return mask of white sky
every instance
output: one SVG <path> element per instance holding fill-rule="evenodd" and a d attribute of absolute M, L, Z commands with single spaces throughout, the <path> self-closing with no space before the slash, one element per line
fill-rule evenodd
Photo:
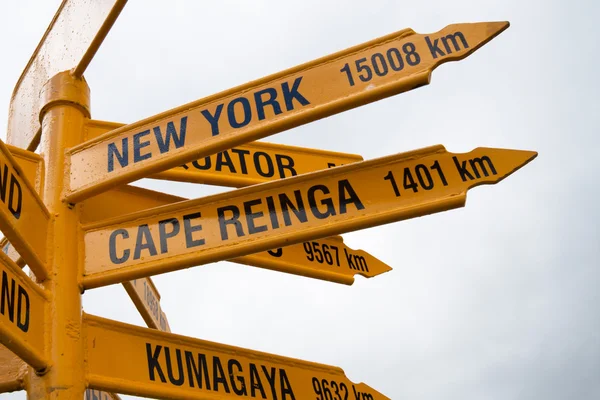
<path fill-rule="evenodd" d="M 92 92 L 92 116 L 97 119 L 129 123 L 188 102 L 407 27 L 422 33 L 434 32 L 451 23 L 508 20 L 512 27 L 463 61 L 441 65 L 428 86 L 272 136 L 265 141 L 359 154 L 368 159 L 441 143 L 455 153 L 483 146 L 539 151 L 538 159 L 497 185 L 479 187 L 469 192 L 466 208 L 343 235 L 348 246 L 365 250 L 394 267 L 394 271 L 370 280 L 359 278 L 351 287 L 224 262 L 157 276 L 154 280 L 162 296 L 161 304 L 175 333 L 342 367 L 353 382 L 364 382 L 393 399 L 600 399 L 600 298 L 598 182 L 600 142 L 597 135 L 600 113 L 598 66 L 598 6 L 591 1 L 523 1 L 431 0 L 426 2 L 352 1 L 142 1 L 130 1 L 85 75 Z M 0 3 L 0 44 L 3 56 L 0 66 L 0 110 L 7 110 L 13 86 L 59 5 L 59 0 L 23 0 Z M 85 312 L 144 326 L 143 322 L 121 284 L 84 293 Z M 191 198 L 230 189 L 145 180 L 143 186 Z M 26 399 L 24 391 L 1 398 Z M 0 126 L 6 126 L 6 113 L 0 111 Z"/>

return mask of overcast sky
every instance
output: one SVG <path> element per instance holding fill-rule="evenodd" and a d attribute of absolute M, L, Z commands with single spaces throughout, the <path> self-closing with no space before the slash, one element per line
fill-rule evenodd
<path fill-rule="evenodd" d="M 342 367 L 353 382 L 364 382 L 393 399 L 600 399 L 600 259 L 598 195 L 600 102 L 598 5 L 590 1 L 511 0 L 349 1 L 140 1 L 130 0 L 85 75 L 92 92 L 92 116 L 96 119 L 127 123 L 407 27 L 421 33 L 433 33 L 451 23 L 508 20 L 512 27 L 464 60 L 443 65 L 434 72 L 430 85 L 272 136 L 264 141 L 361 154 L 365 160 L 441 143 L 452 152 L 465 152 L 481 146 L 539 151 L 539 158 L 499 184 L 472 189 L 465 208 L 343 235 L 348 246 L 366 251 L 391 265 L 395 270 L 369 280 L 358 277 L 352 287 L 224 262 L 162 275 L 154 279 L 162 296 L 161 304 L 175 333 Z M 5 127 L 10 96 L 17 79 L 59 5 L 59 0 L 1 1 L 0 126 Z M 84 311 L 138 325 L 145 325 L 121 284 L 85 292 Z M 230 189 L 197 185 L 145 180 L 138 185 L 191 198 Z M 24 391 L 1 398 L 25 399 Z"/>

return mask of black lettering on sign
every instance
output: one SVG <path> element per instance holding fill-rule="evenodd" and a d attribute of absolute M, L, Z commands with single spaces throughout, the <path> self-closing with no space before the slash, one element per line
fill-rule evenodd
<path fill-rule="evenodd" d="M 203 170 L 209 170 L 211 167 L 211 161 L 210 157 L 206 157 L 202 160 L 193 161 L 192 164 L 196 169 Z M 200 165 L 200 161 L 202 161 L 205 163 L 201 164 Z"/>
<path fill-rule="evenodd" d="M 359 392 L 353 384 L 353 388 L 354 398 L 356 400 L 373 400 L 373 398 L 372 394 L 365 392 Z"/>
<path fill-rule="evenodd" d="M 230 205 L 219 207 L 217 212 L 221 236 L 221 240 L 228 240 L 233 232 L 237 238 L 280 227 L 281 222 L 286 226 L 290 226 L 296 223 L 306 223 L 311 218 L 324 219 L 330 216 L 347 213 L 349 205 L 358 210 L 364 209 L 364 205 L 348 180 L 344 179 L 337 182 L 338 197 L 328 196 L 331 191 L 326 185 L 315 185 L 311 187 L 304 193 L 299 189 L 294 191 L 292 197 L 285 193 L 281 193 L 275 196 L 268 196 L 264 199 L 253 199 L 245 202 L 241 211 L 237 205 Z M 276 210 L 276 203 L 281 210 L 282 221 L 279 220 Z M 246 222 L 247 230 L 242 222 L 242 212 Z M 269 216 L 269 221 L 266 220 L 265 214 Z M 265 211 L 264 201 L 268 205 Z"/>
<path fill-rule="evenodd" d="M 362 82 L 368 82 L 375 77 L 381 77 L 386 76 L 391 69 L 392 73 L 400 71 L 404 69 L 405 62 L 410 66 L 417 66 L 420 62 L 420 56 L 416 51 L 415 44 L 408 42 L 403 44 L 401 48 L 404 55 L 395 47 L 391 47 L 385 52 L 386 56 L 381 53 L 375 53 L 371 55 L 369 59 L 365 57 L 355 60 L 353 66 L 347 62 L 339 71 L 346 74 L 349 86 L 355 86 L 355 76 Z"/>
<path fill-rule="evenodd" d="M 452 158 L 459 174 L 463 182 L 469 181 L 481 178 L 483 176 L 487 177 L 491 175 L 497 175 L 497 172 L 491 160 L 488 156 L 478 157 L 471 159 L 460 161 L 455 155 Z"/>
<path fill-rule="evenodd" d="M 366 259 L 362 256 L 357 255 L 348 252 L 346 248 L 344 248 L 344 252 L 349 268 L 358 271 L 369 272 L 368 265 Z"/>
<path fill-rule="evenodd" d="M 158 236 L 157 240 L 159 245 L 158 250 L 148 224 L 142 224 L 138 226 L 135 235 L 135 246 L 133 250 L 133 259 L 137 260 L 145 256 L 156 256 L 160 250 L 160 254 L 164 254 L 168 252 L 168 244 L 169 240 L 173 240 L 181 230 L 181 224 L 178 219 L 170 217 L 159 222 Z M 118 246 L 118 242 L 130 238 L 130 233 L 125 229 L 115 229 L 109 236 L 109 255 L 112 263 L 117 264 L 122 264 L 130 259 L 131 249 L 127 248 L 120 251 L 116 250 L 125 246 Z M 204 245 L 206 239 L 197 237 L 194 233 L 202 230 L 202 225 L 193 221 L 202 217 L 200 212 L 183 215 L 183 229 L 185 237 L 186 248 L 191 248 Z"/>
<path fill-rule="evenodd" d="M 450 34 L 439 39 L 435 39 L 432 41 L 430 37 L 426 35 L 425 40 L 431 54 L 434 59 L 450 54 L 454 51 L 456 52 L 469 48 L 469 44 L 461 31 Z M 439 43 L 440 39 L 445 51 L 445 52 L 441 49 Z"/>
<path fill-rule="evenodd" d="M 282 256 L 283 250 L 282 248 L 279 248 L 275 250 L 269 250 L 268 252 L 271 256 L 276 257 L 280 257 Z"/>
<path fill-rule="evenodd" d="M 8 317 L 9 321 L 15 323 L 18 328 L 24 332 L 28 332 L 30 315 L 30 301 L 29 296 L 25 288 L 20 285 L 16 285 L 16 281 L 13 279 L 8 277 L 7 271 L 2 271 L 2 280 L 0 284 L 0 314 Z M 16 312 L 16 320 L 15 317 L 15 310 Z"/>
<path fill-rule="evenodd" d="M 115 170 L 115 160 L 121 168 L 129 165 L 130 161 L 129 155 L 133 152 L 133 164 L 151 158 L 153 153 L 143 149 L 151 144 L 153 139 L 155 141 L 159 150 L 160 154 L 166 153 L 171 150 L 171 143 L 173 143 L 175 150 L 185 145 L 187 117 L 182 117 L 179 124 L 179 133 L 177 130 L 173 121 L 168 121 L 164 134 L 159 126 L 153 127 L 152 132 L 155 135 L 151 135 L 151 131 L 147 130 L 134 134 L 132 142 L 132 151 L 130 151 L 128 137 L 122 138 L 120 145 L 115 142 L 111 142 L 107 144 L 107 172 L 111 172 Z"/>
<path fill-rule="evenodd" d="M 317 395 L 316 400 L 348 400 L 349 390 L 344 382 L 339 382 L 332 380 L 323 379 L 319 380 L 317 377 L 312 377 L 312 384 L 314 392 Z"/>
<path fill-rule="evenodd" d="M 282 178 L 296 176 L 295 161 L 291 156 L 283 154 L 274 154 L 274 157 L 268 153 L 261 151 L 257 151 L 252 153 L 248 150 L 233 148 L 205 158 L 191 162 L 190 165 L 185 164 L 181 166 L 186 170 L 195 169 L 205 171 L 212 169 L 217 172 L 225 172 L 233 174 L 238 174 L 247 175 L 251 173 L 267 178 L 273 178 L 277 173 L 278 178 Z M 249 167 L 248 160 L 251 160 L 251 171 L 249 171 Z M 236 167 L 236 160 L 240 167 Z M 247 160 L 246 156 L 250 156 Z"/>
<path fill-rule="evenodd" d="M 11 170 L 10 174 L 8 165 L 4 165 L 0 170 L 0 200 L 6 205 L 13 216 L 17 219 L 19 219 L 21 214 L 23 195 L 21 185 Z"/>
<path fill-rule="evenodd" d="M 143 283 L 144 293 L 144 299 L 147 306 L 151 313 L 155 316 L 156 320 L 159 320 L 160 316 L 159 315 L 159 302 L 154 294 L 153 290 L 150 289 L 145 279 Z"/>
<path fill-rule="evenodd" d="M 231 128 L 238 129 L 245 127 L 253 120 L 261 121 L 266 119 L 265 108 L 268 105 L 275 115 L 282 114 L 282 108 L 280 103 L 277 99 L 278 91 L 274 88 L 267 88 L 248 95 L 252 100 L 253 106 L 248 98 L 244 97 L 236 97 L 227 104 L 226 110 L 228 123 Z M 296 102 L 303 107 L 311 103 L 298 91 L 303 77 L 297 77 L 294 81 L 291 88 L 289 82 L 283 82 L 281 85 L 281 92 L 286 110 L 290 111 L 294 110 Z M 220 128 L 219 123 L 225 107 L 224 102 L 217 105 L 213 113 L 207 109 L 199 111 L 210 124 L 212 136 L 216 136 L 220 134 Z M 256 110 L 254 115 L 253 110 Z"/>
<path fill-rule="evenodd" d="M 415 193 L 419 192 L 419 187 L 425 190 L 430 190 L 434 188 L 435 184 L 434 176 L 429 170 L 434 171 L 442 184 L 447 187 L 448 183 L 437 159 L 432 165 L 428 167 L 423 164 L 418 164 L 412 168 L 410 167 L 405 167 L 402 174 L 402 186 L 404 190 L 410 189 Z M 389 181 L 396 197 L 400 197 L 402 192 L 400 190 L 399 185 L 394 174 L 391 170 L 384 176 L 384 180 Z"/>
<path fill-rule="evenodd" d="M 238 155 L 239 161 L 241 168 L 241 173 L 244 174 L 248 174 L 248 171 L 245 157 L 250 154 L 250 151 L 241 149 L 234 149 L 236 148 L 230 150 L 237 155 Z"/>
<path fill-rule="evenodd" d="M 223 151 L 225 152 L 218 153 L 215 165 L 215 170 L 218 171 L 222 171 L 224 166 L 228 168 L 231 173 L 236 173 L 236 170 L 231 157 L 230 156 L 228 151 Z"/>
<path fill-rule="evenodd" d="M 298 174 L 294 168 L 295 164 L 293 158 L 287 155 L 275 154 L 277 166 L 280 178 L 283 178 L 291 176 L 295 176 Z M 290 172 L 286 176 L 286 170 Z"/>
<path fill-rule="evenodd" d="M 254 155 L 254 163 L 256 170 L 260 176 L 267 177 L 273 177 L 275 171 L 272 160 L 268 154 L 264 152 L 255 152 Z M 261 159 L 265 161 L 261 163 Z"/>
<path fill-rule="evenodd" d="M 248 396 L 267 399 L 267 390 L 270 390 L 272 400 L 296 400 L 295 395 L 285 369 L 252 363 L 245 364 L 234 358 L 228 358 L 184 351 L 178 348 L 173 349 L 168 346 L 154 345 L 146 342 L 146 349 L 149 377 L 150 381 L 211 391 L 222 394 L 234 394 L 238 396 Z"/>
<path fill-rule="evenodd" d="M 311 262 L 315 261 L 321 264 L 326 263 L 326 264 L 339 267 L 340 266 L 338 246 L 324 244 L 314 241 L 311 242 L 304 242 L 303 245 L 306 254 L 307 260 Z"/>

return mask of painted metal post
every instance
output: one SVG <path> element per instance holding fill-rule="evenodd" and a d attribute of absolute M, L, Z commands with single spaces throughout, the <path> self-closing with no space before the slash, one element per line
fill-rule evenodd
<path fill-rule="evenodd" d="M 76 78 L 67 71 L 58 74 L 48 81 L 42 91 L 40 118 L 42 128 L 41 151 L 45 160 L 46 169 L 43 199 L 53 219 L 48 255 L 50 278 L 43 283 L 51 294 L 49 319 L 47 323 L 47 336 L 50 341 L 50 367 L 37 382 L 32 382 L 33 386 L 39 383 L 43 388 L 33 388 L 34 398 L 65 400 L 83 399 L 85 387 L 85 377 L 83 343 L 81 339 L 82 320 L 81 281 L 81 273 L 78 269 L 78 256 L 77 233 L 79 218 L 79 207 L 61 201 L 65 178 L 65 149 L 78 144 L 82 141 L 84 121 L 90 116 L 89 105 L 89 88 L 83 78 Z"/>

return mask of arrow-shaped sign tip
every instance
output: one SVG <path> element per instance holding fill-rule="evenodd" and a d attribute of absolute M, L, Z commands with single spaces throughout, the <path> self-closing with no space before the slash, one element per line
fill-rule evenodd
<path fill-rule="evenodd" d="M 486 38 L 486 41 L 488 41 L 495 37 L 502 32 L 507 29 L 510 25 L 510 21 L 490 21 L 486 22 L 478 22 L 467 24 L 453 24 L 446 28 L 447 29 L 451 27 L 453 28 L 449 30 L 452 30 L 457 27 L 465 26 L 465 31 L 479 32 L 482 37 Z M 466 26 L 471 25 L 470 29 Z"/>
<path fill-rule="evenodd" d="M 492 22 L 488 22 L 486 23 L 487 27 L 488 36 L 496 36 L 500 33 L 507 29 L 510 25 L 510 21 L 496 21 Z"/>
<path fill-rule="evenodd" d="M 477 169 L 473 169 L 473 173 L 480 173 L 486 177 L 470 187 L 476 186 L 480 184 L 487 184 L 499 182 L 524 166 L 537 157 L 538 153 L 534 151 L 493 148 L 486 148 L 483 147 L 474 149 L 470 153 L 459 155 L 458 160 L 461 160 L 459 164 L 456 164 L 457 168 L 467 164 Z"/>

